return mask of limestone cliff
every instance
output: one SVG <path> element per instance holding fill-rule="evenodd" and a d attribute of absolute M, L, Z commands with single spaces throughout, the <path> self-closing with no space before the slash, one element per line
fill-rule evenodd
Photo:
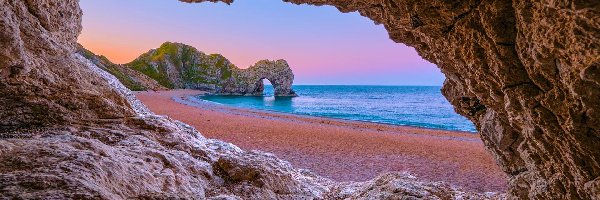
<path fill-rule="evenodd" d="M 159 84 L 158 82 L 142 73 L 123 65 L 114 64 L 106 57 L 97 55 L 78 44 L 77 53 L 83 56 L 94 63 L 98 67 L 114 76 L 125 86 L 129 89 L 133 91 L 158 90 L 166 90 L 167 88 Z"/>
<path fill-rule="evenodd" d="M 262 60 L 247 69 L 237 69 L 233 71 L 232 77 L 223 84 L 218 92 L 219 94 L 236 95 L 253 95 L 258 96 L 263 95 L 264 86 L 263 79 L 266 79 L 270 81 L 274 88 L 274 96 L 296 96 L 296 93 L 292 90 L 292 86 L 294 78 L 294 74 L 286 61 L 284 60 L 271 61 L 267 60 Z"/>
<path fill-rule="evenodd" d="M 283 60 L 275 61 L 263 60 L 247 69 L 241 69 L 232 64 L 230 61 L 220 54 L 214 54 L 208 55 L 188 45 L 177 43 L 166 42 L 156 49 L 151 50 L 126 65 L 152 78 L 165 87 L 173 89 L 195 89 L 211 91 L 219 94 L 230 95 L 262 95 L 264 90 L 262 79 L 267 79 L 271 81 L 275 89 L 275 95 L 280 96 L 294 96 L 295 94 L 291 88 L 293 82 L 294 76 L 287 62 Z"/>
<path fill-rule="evenodd" d="M 296 169 L 268 154 L 243 151 L 230 144 L 206 139 L 187 125 L 149 113 L 115 78 L 75 52 L 77 35 L 81 29 L 81 13 L 77 0 L 40 0 L 12 1 L 0 0 L 0 146 L 0 198 L 95 198 L 114 199 L 135 198 L 284 199 L 359 198 L 366 199 L 389 198 L 486 198 L 477 194 L 463 193 L 446 185 L 425 183 L 398 175 L 383 176 L 365 183 L 335 183 Z M 357 11 L 378 23 L 384 24 L 393 40 L 415 47 L 422 57 L 438 65 L 447 78 L 443 91 L 456 110 L 476 123 L 486 146 L 511 178 L 510 198 L 527 199 L 600 199 L 600 98 L 600 37 L 599 2 L 591 0 L 576 1 L 524 0 L 503 1 L 363 0 L 288 0 L 292 2 L 336 6 L 343 12 Z M 187 2 L 197 2 L 201 0 L 183 0 Z"/>
<path fill-rule="evenodd" d="M 6 136 L 6 131 L 22 129 L 31 129 L 57 126 L 89 120 L 126 118 L 136 116 L 130 104 L 107 82 L 76 59 L 73 54 L 76 49 L 76 39 L 81 29 L 81 12 L 77 1 L 0 1 L 0 67 L 0 129 L 5 137 L 23 137 L 19 134 Z"/>

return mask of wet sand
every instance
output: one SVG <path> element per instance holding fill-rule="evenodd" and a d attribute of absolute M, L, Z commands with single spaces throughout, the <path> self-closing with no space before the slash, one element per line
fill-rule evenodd
<path fill-rule="evenodd" d="M 227 141 L 247 150 L 260 150 L 272 153 L 289 162 L 296 167 L 308 169 L 319 175 L 339 181 L 363 181 L 368 180 L 382 173 L 394 171 L 407 171 L 423 179 L 433 181 L 443 181 L 470 191 L 484 192 L 495 191 L 505 191 L 507 187 L 507 178 L 484 147 L 477 134 L 370 123 L 286 114 L 236 108 L 200 101 L 190 101 L 191 96 L 203 92 L 187 90 L 147 92 L 139 92 L 135 95 L 154 112 L 192 125 L 206 137 Z"/>

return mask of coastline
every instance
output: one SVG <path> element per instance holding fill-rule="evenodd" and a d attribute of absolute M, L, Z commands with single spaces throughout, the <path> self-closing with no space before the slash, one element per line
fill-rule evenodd
<path fill-rule="evenodd" d="M 258 115 L 271 114 L 278 116 L 283 116 L 288 115 L 292 117 L 303 118 L 328 119 L 326 120 L 338 121 L 348 123 L 366 123 L 382 125 L 393 126 L 408 128 L 423 129 L 435 131 L 446 131 L 464 134 L 469 134 L 476 135 L 479 133 L 470 131 L 458 130 L 447 130 L 436 128 L 426 127 L 422 127 L 411 125 L 405 125 L 381 122 L 364 120 L 352 119 L 347 119 L 314 115 L 301 114 L 272 110 L 255 109 L 238 107 L 223 104 L 216 102 L 209 101 L 196 98 L 197 96 L 210 95 L 216 95 L 207 93 L 209 92 L 197 91 L 201 94 L 178 96 L 173 97 L 173 101 L 191 106 L 205 108 L 222 108 L 218 110 L 225 112 L 229 112 L 237 110 L 241 110 L 236 114 L 251 113 L 257 113 Z M 479 140 L 479 137 L 476 138 Z"/>
<path fill-rule="evenodd" d="M 407 171 L 421 178 L 432 181 L 443 181 L 470 191 L 483 192 L 504 192 L 507 188 L 507 178 L 484 147 L 478 135 L 468 132 L 449 131 L 403 126 L 309 116 L 300 116 L 293 114 L 231 107 L 214 103 L 188 100 L 189 96 L 202 94 L 202 91 L 177 90 L 173 91 L 147 92 L 135 92 L 136 96 L 154 112 L 192 125 L 206 137 L 227 141 L 247 150 L 259 150 L 272 153 L 297 167 L 308 169 L 319 175 L 339 181 L 362 181 L 370 179 L 382 173 L 396 171 Z"/>

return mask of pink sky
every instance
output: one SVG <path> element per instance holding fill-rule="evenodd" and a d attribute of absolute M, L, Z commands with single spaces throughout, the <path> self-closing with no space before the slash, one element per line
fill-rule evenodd
<path fill-rule="evenodd" d="M 374 24 L 369 20 L 356 13 L 343 14 L 332 7 L 299 6 L 274 0 L 239 0 L 230 6 L 220 3 L 185 4 L 174 0 L 146 1 L 142 4 L 133 0 L 81 0 L 81 5 L 84 12 L 83 31 L 79 39 L 80 43 L 97 54 L 105 55 L 115 63 L 127 63 L 148 50 L 159 47 L 164 41 L 179 42 L 193 46 L 206 53 L 220 53 L 241 68 L 245 68 L 262 59 L 286 59 L 294 71 L 296 78 L 295 84 L 356 84 L 379 85 L 442 85 L 444 78 L 436 66 L 420 58 L 413 49 L 402 44 L 397 44 L 390 40 L 383 26 Z"/>

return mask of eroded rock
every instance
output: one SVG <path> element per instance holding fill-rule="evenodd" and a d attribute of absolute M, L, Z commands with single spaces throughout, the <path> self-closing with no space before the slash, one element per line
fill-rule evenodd
<path fill-rule="evenodd" d="M 0 136 L 0 198 L 5 199 L 239 199 L 321 199 L 331 196 L 338 196 L 332 188 L 339 184 L 314 175 L 307 171 L 295 169 L 288 163 L 266 153 L 244 151 L 233 145 L 219 141 L 206 139 L 191 127 L 163 116 L 154 115 L 115 77 L 83 56 L 75 52 L 76 39 L 81 17 L 76 0 L 32 0 L 23 2 L 0 1 L 2 12 L 0 27 L 7 28 L 2 32 L 1 44 L 17 51 L 2 51 L 2 56 L 10 58 L 2 61 L 0 68 L 1 131 Z M 451 194 L 430 193 L 424 197 L 437 198 L 451 196 L 455 190 L 441 188 Z M 430 190 L 415 183 L 411 190 Z M 56 23 L 45 23 L 49 16 Z M 479 194 L 466 194 L 474 197 Z M 12 66 L 23 66 L 16 69 Z"/>
<path fill-rule="evenodd" d="M 185 44 L 166 42 L 159 48 L 151 50 L 126 65 L 152 78 L 165 87 L 173 89 L 195 89 L 211 91 L 218 94 L 225 95 L 263 95 L 264 86 L 262 80 L 267 78 L 273 85 L 276 96 L 294 96 L 296 95 L 291 88 L 294 77 L 293 73 L 287 62 L 284 60 L 273 61 L 265 60 L 260 61 L 247 69 L 240 69 L 233 64 L 226 58 L 219 54 L 214 54 L 208 55 L 199 51 L 195 48 Z"/>
<path fill-rule="evenodd" d="M 81 29 L 81 11 L 77 1 L 39 0 L 41 1 L 0 1 L 0 60 L 0 131 L 5 131 L 36 128 L 61 125 L 72 123 L 83 123 L 87 120 L 98 119 L 112 119 L 136 116 L 126 100 L 101 77 L 81 64 L 72 54 L 75 50 L 77 37 Z"/>
<path fill-rule="evenodd" d="M 271 61 L 267 60 L 262 60 L 247 69 L 238 70 L 234 70 L 232 78 L 225 82 L 218 92 L 219 94 L 232 95 L 248 95 L 261 96 L 263 95 L 264 87 L 263 79 L 267 79 L 273 86 L 275 96 L 297 96 L 295 92 L 292 90 L 292 86 L 294 78 L 294 75 L 286 60 Z"/>
<path fill-rule="evenodd" d="M 155 80 L 151 78 L 144 74 L 132 69 L 128 66 L 116 64 L 112 63 L 109 59 L 104 56 L 97 55 L 78 44 L 77 49 L 77 53 L 83 56 L 87 59 L 93 62 L 98 67 L 114 76 L 125 86 L 129 89 L 133 91 L 160 90 L 167 90 L 167 88 L 161 85 Z"/>

